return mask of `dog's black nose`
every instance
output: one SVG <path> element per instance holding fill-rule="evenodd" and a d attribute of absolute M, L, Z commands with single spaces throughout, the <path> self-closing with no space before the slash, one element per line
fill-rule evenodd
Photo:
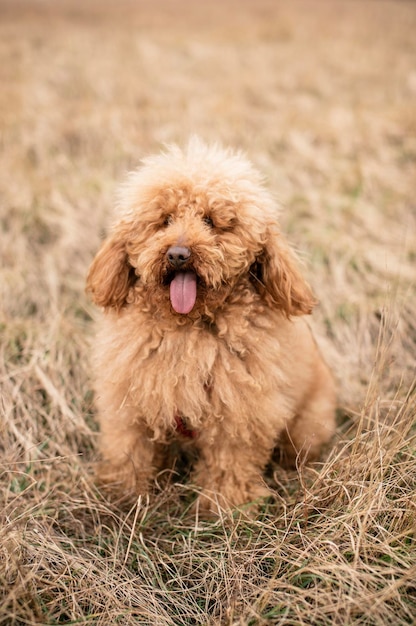
<path fill-rule="evenodd" d="M 167 254 L 167 258 L 171 266 L 177 269 L 181 268 L 189 260 L 191 256 L 191 252 L 189 248 L 181 246 L 173 246 L 168 249 Z"/>

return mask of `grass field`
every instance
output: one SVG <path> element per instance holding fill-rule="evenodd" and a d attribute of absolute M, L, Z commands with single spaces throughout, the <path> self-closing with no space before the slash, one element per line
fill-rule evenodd
<path fill-rule="evenodd" d="M 320 0 L 105 1 L 0 0 L 0 290 L 0 375 L 1 379 L 0 470 L 0 625 L 41 624 L 259 626 L 273 624 L 292 626 L 396 626 L 416 623 L 416 403 L 415 380 L 416 348 L 416 3 L 403 0 Z M 89 360 L 95 310 L 84 294 L 85 274 L 108 224 L 116 188 L 128 169 L 166 142 L 184 142 L 191 132 L 242 149 L 263 173 L 282 206 L 282 226 L 304 257 L 309 279 L 321 303 L 312 320 L 322 348 L 337 377 L 339 389 L 338 431 L 325 461 L 298 474 L 272 466 L 267 477 L 277 501 L 266 505 L 256 521 L 235 517 L 205 523 L 187 513 L 194 493 L 190 484 L 173 484 L 151 501 L 140 501 L 128 512 L 114 509 L 96 489 L 91 477 L 96 455 L 96 434 Z"/>

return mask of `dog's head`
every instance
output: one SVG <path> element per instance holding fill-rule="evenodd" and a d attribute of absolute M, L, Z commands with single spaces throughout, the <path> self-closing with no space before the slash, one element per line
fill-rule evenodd
<path fill-rule="evenodd" d="M 274 203 L 262 184 L 261 177 L 241 155 L 215 146 L 208 147 L 194 138 L 183 152 L 175 146 L 159 156 L 147 159 L 139 170 L 131 174 L 120 194 L 118 221 L 92 263 L 87 280 L 87 289 L 97 304 L 106 308 L 121 309 L 134 299 L 134 293 L 143 293 L 148 303 L 155 302 L 159 311 L 165 310 L 171 315 L 194 317 L 223 305 L 240 284 L 251 285 L 268 306 L 280 309 L 287 317 L 310 313 L 315 303 L 309 287 L 300 273 L 295 256 L 280 232 Z"/>

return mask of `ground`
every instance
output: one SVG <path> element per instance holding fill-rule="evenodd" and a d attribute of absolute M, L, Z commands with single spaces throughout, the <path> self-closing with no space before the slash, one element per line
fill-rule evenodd
<path fill-rule="evenodd" d="M 1 427 L 0 451 L 0 624 L 192 625 L 401 625 L 414 623 L 416 611 L 415 489 L 416 485 L 415 379 L 416 145 L 416 6 L 412 1 L 236 0 L 193 2 L 189 0 L 111 1 L 1 0 L 0 5 L 0 327 Z M 189 513 L 194 495 L 192 485 L 171 484 L 152 501 L 141 501 L 128 512 L 111 507 L 90 478 L 96 455 L 96 433 L 89 355 L 96 312 L 84 293 L 85 274 L 109 222 L 116 189 L 127 171 L 166 142 L 183 142 L 193 133 L 243 150 L 265 175 L 268 186 L 280 201 L 282 227 L 303 255 L 306 272 L 320 302 L 312 321 L 325 357 L 336 375 L 339 390 L 337 435 L 321 464 L 296 474 L 272 465 L 267 479 L 277 496 L 252 520 L 240 516 L 202 523 Z"/>

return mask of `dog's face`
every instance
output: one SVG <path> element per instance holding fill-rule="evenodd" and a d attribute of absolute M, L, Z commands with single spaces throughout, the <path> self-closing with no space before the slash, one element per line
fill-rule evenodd
<path fill-rule="evenodd" d="M 242 157 L 216 148 L 210 148 L 194 141 L 184 153 L 173 147 L 170 153 L 146 162 L 144 168 L 133 174 L 122 190 L 120 206 L 121 215 L 113 233 L 103 245 L 91 267 L 87 285 L 98 305 L 119 309 L 135 299 L 130 296 L 134 292 L 143 294 L 149 306 L 154 305 L 160 314 L 194 317 L 206 314 L 225 304 L 240 283 L 248 284 L 263 298 L 267 305 L 282 309 L 287 316 L 309 313 L 314 303 L 310 290 L 299 273 L 292 253 L 279 232 L 274 204 L 262 186 L 260 177 Z"/>
<path fill-rule="evenodd" d="M 212 183 L 211 188 L 202 187 L 191 180 L 183 180 L 153 190 L 150 201 L 135 214 L 134 222 L 124 236 L 129 266 L 134 268 L 135 274 L 149 293 L 159 292 L 159 302 L 166 301 L 177 314 L 186 315 L 210 308 L 225 297 L 233 288 L 241 276 L 248 274 L 263 247 L 265 236 L 265 225 L 258 215 L 258 209 L 247 200 L 232 196 L 229 190 L 224 188 L 221 183 Z"/>

